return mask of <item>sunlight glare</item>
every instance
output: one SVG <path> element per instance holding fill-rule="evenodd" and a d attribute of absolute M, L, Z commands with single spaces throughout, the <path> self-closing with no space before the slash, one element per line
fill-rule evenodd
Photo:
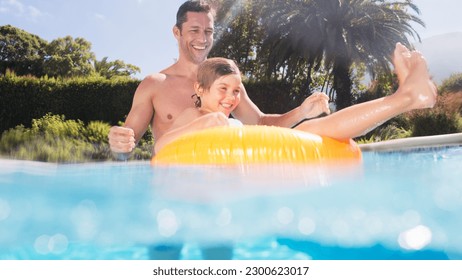
<path fill-rule="evenodd" d="M 287 207 L 283 207 L 279 209 L 277 213 L 277 218 L 280 223 L 284 225 L 288 225 L 289 224 L 293 221 L 294 215 L 294 213 L 292 209 Z"/>
<path fill-rule="evenodd" d="M 9 205 L 8 201 L 1 199 L 0 200 L 0 221 L 6 220 L 10 215 L 11 209 Z"/>
<path fill-rule="evenodd" d="M 175 214 L 172 210 L 168 209 L 164 209 L 160 211 L 159 211 L 157 215 L 158 230 L 161 235 L 165 237 L 170 237 L 174 235 L 177 231 L 179 227 L 179 223 Z"/>
<path fill-rule="evenodd" d="M 399 243 L 402 248 L 410 250 L 420 250 L 426 246 L 431 242 L 432 238 L 432 234 L 431 230 L 427 227 L 422 225 L 418 225 L 418 226 L 403 232 L 399 235 L 398 240 Z"/>

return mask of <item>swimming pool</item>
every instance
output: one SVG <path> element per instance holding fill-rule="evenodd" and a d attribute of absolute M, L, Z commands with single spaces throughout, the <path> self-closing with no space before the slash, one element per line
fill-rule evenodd
<path fill-rule="evenodd" d="M 204 167 L 186 167 L 153 168 L 146 162 L 75 164 L 53 164 L 8 160 L 0 160 L 0 259 L 132 259 L 169 258 L 192 259 L 215 258 L 254 259 L 462 259 L 462 175 L 462 146 L 457 146 L 406 150 L 397 152 L 363 152 L 364 161 L 360 166 L 282 166 L 234 168 Z"/>

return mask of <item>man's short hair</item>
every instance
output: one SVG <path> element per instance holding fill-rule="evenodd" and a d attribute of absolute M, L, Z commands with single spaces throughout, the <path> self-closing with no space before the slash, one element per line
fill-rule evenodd
<path fill-rule="evenodd" d="M 176 25 L 181 31 L 183 23 L 187 21 L 187 12 L 198 12 L 207 13 L 212 12 L 213 14 L 213 10 L 210 5 L 206 2 L 202 0 L 188 0 L 181 5 L 177 13 L 176 20 Z"/>

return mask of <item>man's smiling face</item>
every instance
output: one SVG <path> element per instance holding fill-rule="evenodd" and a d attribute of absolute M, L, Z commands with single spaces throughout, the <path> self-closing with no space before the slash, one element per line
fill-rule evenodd
<path fill-rule="evenodd" d="M 183 23 L 181 30 L 176 27 L 175 34 L 177 38 L 181 55 L 192 62 L 198 64 L 206 59 L 212 47 L 213 43 L 214 23 L 213 16 L 211 13 L 195 12 L 187 12 L 187 21 Z"/>

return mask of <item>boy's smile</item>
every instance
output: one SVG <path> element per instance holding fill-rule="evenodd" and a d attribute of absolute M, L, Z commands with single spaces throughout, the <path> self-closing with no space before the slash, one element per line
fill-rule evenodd
<path fill-rule="evenodd" d="M 236 108 L 240 101 L 240 97 L 241 87 L 242 81 L 240 75 L 236 74 L 229 74 L 221 77 L 214 81 L 209 90 L 206 90 L 202 96 L 201 100 L 202 104 L 201 109 L 207 111 L 218 112 L 222 112 L 228 117 L 235 108 Z"/>

